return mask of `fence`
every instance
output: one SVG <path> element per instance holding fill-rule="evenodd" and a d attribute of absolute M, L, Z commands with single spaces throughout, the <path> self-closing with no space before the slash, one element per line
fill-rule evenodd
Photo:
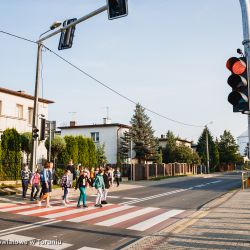
<path fill-rule="evenodd" d="M 167 164 L 131 164 L 133 165 L 126 164 L 121 167 L 123 177 L 128 177 L 129 180 L 147 180 L 153 177 L 157 177 L 185 175 L 197 174 L 197 166 L 195 165 L 183 163 L 171 163 Z"/>

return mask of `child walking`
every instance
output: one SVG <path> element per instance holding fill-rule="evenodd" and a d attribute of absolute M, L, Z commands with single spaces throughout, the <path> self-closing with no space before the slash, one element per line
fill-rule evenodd
<path fill-rule="evenodd" d="M 106 189 L 105 188 L 103 177 L 104 172 L 103 169 L 100 169 L 98 174 L 96 176 L 94 180 L 93 186 L 97 191 L 97 195 L 96 200 L 95 207 L 102 207 L 102 206 L 101 202 L 103 193 L 102 190 Z"/>
<path fill-rule="evenodd" d="M 75 189 L 79 188 L 80 192 L 80 195 L 78 201 L 77 207 L 80 208 L 81 201 L 82 203 L 83 201 L 83 207 L 86 208 L 87 206 L 86 200 L 87 196 L 86 193 L 86 189 L 88 185 L 92 185 L 91 181 L 88 177 L 88 174 L 86 170 L 82 170 L 80 173 L 80 175 L 76 184 L 76 185 Z"/>
<path fill-rule="evenodd" d="M 39 170 L 37 169 L 31 178 L 30 185 L 31 183 L 31 187 L 32 187 L 30 200 L 32 201 L 37 200 L 37 194 L 39 193 L 40 189 L 39 184 L 40 186 L 40 177 Z M 34 191 L 36 190 L 36 192 Z M 35 195 L 34 193 L 35 192 Z"/>
<path fill-rule="evenodd" d="M 70 177 L 71 173 L 70 170 L 65 170 L 65 172 L 63 176 L 62 175 L 62 180 L 61 185 L 62 189 L 64 192 L 62 199 L 62 200 L 63 203 L 66 207 L 68 203 L 69 205 L 69 202 L 67 198 L 68 193 L 68 189 L 71 188 L 72 184 L 72 181 Z"/>

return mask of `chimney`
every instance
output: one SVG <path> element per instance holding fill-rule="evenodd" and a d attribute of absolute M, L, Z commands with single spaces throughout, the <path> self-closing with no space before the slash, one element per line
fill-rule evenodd
<path fill-rule="evenodd" d="M 25 94 L 25 91 L 21 90 L 19 90 L 16 92 L 23 94 Z"/>
<path fill-rule="evenodd" d="M 103 124 L 111 124 L 111 119 L 107 118 L 103 118 Z"/>
<path fill-rule="evenodd" d="M 72 127 L 76 126 L 76 121 L 70 121 L 70 127 Z"/>
<path fill-rule="evenodd" d="M 165 138 L 165 135 L 163 134 L 161 134 L 161 139 Z"/>

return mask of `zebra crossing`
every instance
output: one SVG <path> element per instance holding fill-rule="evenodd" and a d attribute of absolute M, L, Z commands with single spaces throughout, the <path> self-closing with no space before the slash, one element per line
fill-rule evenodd
<path fill-rule="evenodd" d="M 50 209 L 43 206 L 39 207 L 35 204 L 26 204 L 22 203 L 3 205 L 0 207 L 0 211 L 19 215 L 40 217 L 46 219 L 51 219 L 59 221 L 66 221 L 76 223 L 84 223 L 98 226 L 119 228 L 143 232 L 144 231 L 154 231 L 157 226 L 157 229 L 172 223 L 187 216 L 191 211 L 176 209 L 166 209 L 154 207 L 141 207 L 132 205 L 120 204 L 108 204 L 103 206 L 102 208 L 94 207 L 94 203 L 89 202 L 87 208 L 76 208 L 76 202 L 71 200 L 70 204 L 66 207 L 62 205 L 60 200 L 55 200 L 50 203 L 53 205 Z"/>

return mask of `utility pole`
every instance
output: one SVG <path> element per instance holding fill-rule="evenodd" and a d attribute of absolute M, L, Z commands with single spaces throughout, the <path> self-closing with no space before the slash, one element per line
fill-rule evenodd
<path fill-rule="evenodd" d="M 247 62 L 247 72 L 248 92 L 248 108 L 250 111 L 249 93 L 250 95 L 250 54 L 250 0 L 239 0 L 240 2 L 242 14 L 243 34 L 243 39 L 244 39 L 242 43 L 244 46 L 245 58 L 246 56 Z M 250 115 L 248 111 L 248 142 L 250 146 Z M 248 155 L 250 155 L 250 147 L 248 147 Z"/>
<path fill-rule="evenodd" d="M 205 127 L 206 131 L 206 149 L 207 163 L 207 172 L 209 175 L 210 171 L 210 166 L 209 157 L 209 153 L 208 138 L 208 130 L 207 126 Z"/>

